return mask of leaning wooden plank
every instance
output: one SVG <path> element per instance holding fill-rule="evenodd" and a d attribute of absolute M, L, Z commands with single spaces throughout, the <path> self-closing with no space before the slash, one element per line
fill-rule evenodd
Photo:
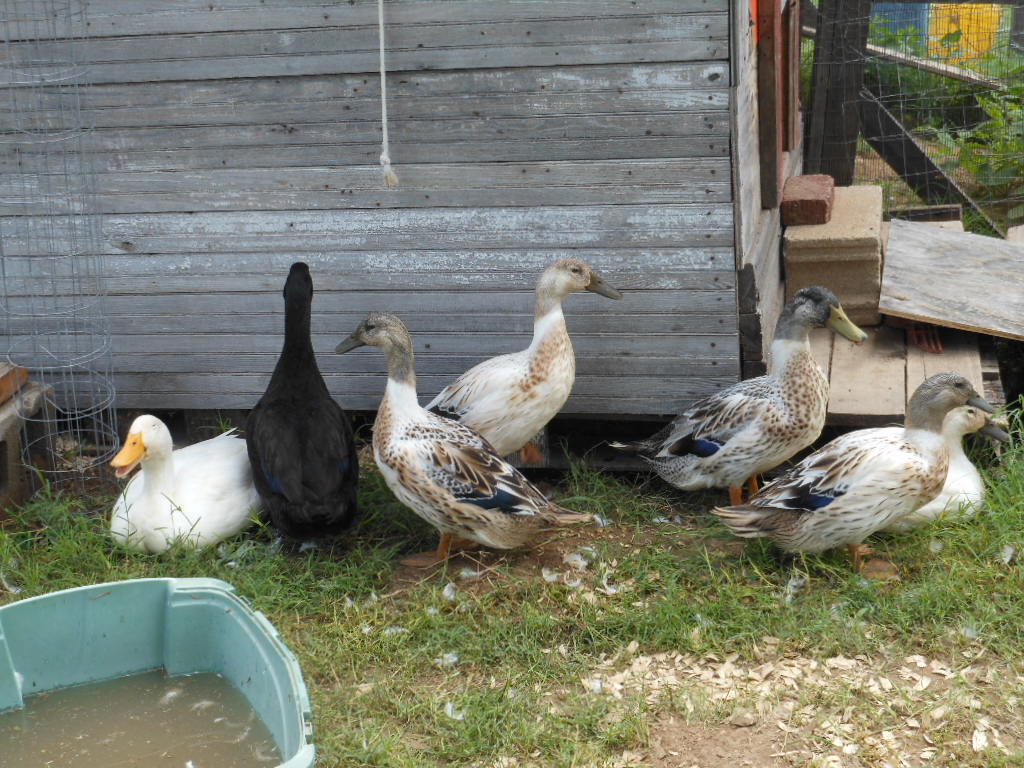
<path fill-rule="evenodd" d="M 926 352 L 915 344 L 907 344 L 906 387 L 906 395 L 908 401 L 917 387 L 927 378 L 938 373 L 949 372 L 956 372 L 966 377 L 979 393 L 984 393 L 984 381 L 979 350 L 976 335 L 968 332 L 944 328 L 941 335 L 944 351 L 940 354 Z"/>
<path fill-rule="evenodd" d="M 864 48 L 868 56 L 890 61 L 928 73 L 995 90 L 1003 90 L 1007 89 L 1007 84 L 995 78 L 991 78 L 980 75 L 972 70 L 943 62 L 924 58 L 900 51 L 873 44 L 868 42 Z M 815 39 L 817 32 L 813 26 L 801 25 L 801 35 L 806 38 Z"/>
<path fill-rule="evenodd" d="M 1019 288 L 1024 269 L 1024 244 L 1011 243 L 1001 239 L 941 229 L 926 224 L 892 220 L 883 274 L 879 307 L 882 313 L 964 330 L 1024 340 L 1024 292 Z"/>
<path fill-rule="evenodd" d="M 1000 232 L 1001 228 L 986 214 L 960 185 L 931 159 L 905 127 L 889 112 L 875 94 L 865 88 L 860 91 L 860 113 L 864 138 L 896 173 L 925 201 L 932 204 L 938 204 L 958 202 L 968 206 L 987 222 L 993 231 Z"/>
<path fill-rule="evenodd" d="M 868 340 L 858 345 L 842 340 L 835 340 L 833 348 L 830 378 L 829 423 L 839 425 L 853 425 L 882 424 L 901 419 L 905 409 L 905 351 L 903 331 L 881 326 L 876 329 L 868 329 Z"/>

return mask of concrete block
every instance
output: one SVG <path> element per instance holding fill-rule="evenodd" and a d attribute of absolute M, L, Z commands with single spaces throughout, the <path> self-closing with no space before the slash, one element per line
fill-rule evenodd
<path fill-rule="evenodd" d="M 829 222 L 832 212 L 835 195 L 835 187 L 833 178 L 825 174 L 811 174 L 791 177 L 785 183 L 781 208 L 783 224 L 787 226 L 821 224 Z"/>
<path fill-rule="evenodd" d="M 808 249 L 831 250 L 838 248 L 849 249 L 878 249 L 880 244 L 880 232 L 882 221 L 882 192 L 879 186 L 836 187 L 832 216 L 827 223 L 786 227 L 784 241 L 789 252 L 803 251 Z"/>

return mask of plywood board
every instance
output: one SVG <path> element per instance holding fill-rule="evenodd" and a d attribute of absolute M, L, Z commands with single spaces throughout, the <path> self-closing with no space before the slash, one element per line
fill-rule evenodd
<path fill-rule="evenodd" d="M 971 331 L 1024 340 L 1024 291 L 1020 290 L 1021 277 L 1024 273 L 1024 245 L 988 237 L 940 229 L 923 223 L 892 220 L 881 286 L 880 311 L 885 314 Z"/>
<path fill-rule="evenodd" d="M 829 422 L 835 424 L 848 424 L 861 426 L 886 423 L 901 420 L 905 406 L 905 347 L 903 331 L 885 326 L 868 330 L 868 340 L 858 345 L 843 339 L 835 339 L 833 346 L 830 380 Z"/>

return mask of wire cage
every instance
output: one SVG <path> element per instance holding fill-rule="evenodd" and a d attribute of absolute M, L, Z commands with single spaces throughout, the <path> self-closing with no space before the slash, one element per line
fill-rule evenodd
<path fill-rule="evenodd" d="M 1024 5 L 1018 2 L 871 2 L 867 0 L 816 0 L 806 4 L 805 30 L 815 37 L 814 67 L 822 73 L 816 79 L 806 65 L 810 101 L 854 127 L 849 131 L 835 131 L 828 140 L 847 143 L 836 151 L 851 163 L 854 182 L 882 184 L 887 210 L 953 203 L 963 206 L 966 227 L 988 234 L 1005 234 L 1008 229 L 1024 224 Z M 830 88 L 839 98 L 826 98 Z M 817 169 L 813 159 L 808 164 L 812 172 Z M 845 92 L 834 85 L 847 83 Z"/>
<path fill-rule="evenodd" d="M 7 339 L 6 360 L 29 369 L 32 379 L 41 385 L 42 403 L 16 397 L 24 425 L 23 460 L 57 486 L 100 482 L 105 473 L 99 472 L 117 448 L 110 327 L 105 305 L 100 223 L 95 202 L 95 178 L 91 166 L 83 101 L 87 86 L 87 67 L 77 57 L 86 25 L 85 0 L 0 0 L 0 80 L 0 307 Z"/>

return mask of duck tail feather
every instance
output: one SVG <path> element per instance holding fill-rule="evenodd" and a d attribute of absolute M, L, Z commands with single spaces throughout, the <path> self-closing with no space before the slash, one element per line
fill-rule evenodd
<path fill-rule="evenodd" d="M 755 538 L 767 536 L 773 526 L 770 523 L 771 513 L 747 504 L 727 507 L 716 507 L 711 511 L 720 518 L 731 530 L 737 536 L 747 538 Z"/>

